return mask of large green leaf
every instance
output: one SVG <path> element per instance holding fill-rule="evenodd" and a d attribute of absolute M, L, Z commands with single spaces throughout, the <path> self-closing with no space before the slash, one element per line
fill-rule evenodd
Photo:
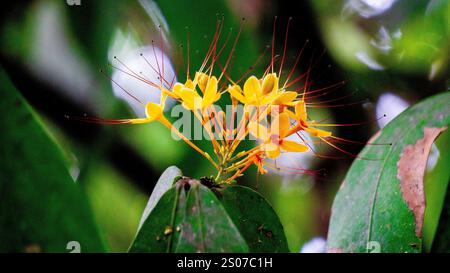
<path fill-rule="evenodd" d="M 416 184 L 402 184 L 399 179 L 398 166 L 401 154 L 407 151 L 406 147 L 420 143 L 425 139 L 429 128 L 435 128 L 434 132 L 442 129 L 450 124 L 450 93 L 446 92 L 428 99 L 408 109 L 382 129 L 381 133 L 372 140 L 373 144 L 392 143 L 392 145 L 367 145 L 353 163 L 336 197 L 333 205 L 328 237 L 328 251 L 345 252 L 366 252 L 372 250 L 384 252 L 420 252 L 422 247 L 421 231 L 421 221 L 424 203 L 417 199 L 423 194 L 420 188 L 423 184 L 423 178 L 415 180 Z M 406 165 L 415 168 L 418 163 L 411 159 Z M 413 203 L 420 204 L 414 207 Z"/>
<path fill-rule="evenodd" d="M 424 251 L 428 252 L 432 251 L 432 246 L 437 245 L 441 245 L 440 252 L 446 246 L 446 251 L 450 251 L 450 241 L 438 242 L 442 236 L 441 231 L 438 231 L 438 227 L 444 219 L 445 210 L 444 206 L 450 207 L 450 197 L 446 198 L 446 194 L 449 190 L 448 185 L 450 181 L 450 154 L 448 151 L 450 143 L 450 131 L 448 130 L 441 134 L 434 144 L 428 159 L 427 171 L 424 180 L 424 184 L 426 196 L 426 204 L 423 229 L 423 241 Z"/>
<path fill-rule="evenodd" d="M 450 187 L 447 191 L 445 200 L 445 205 L 441 213 L 439 225 L 437 229 L 431 251 L 435 252 L 443 252 L 450 253 Z"/>
<path fill-rule="evenodd" d="M 173 187 L 174 182 L 175 178 L 180 177 L 183 173 L 175 166 L 170 166 L 164 171 L 158 180 L 154 188 L 146 206 L 142 217 L 140 223 L 141 227 L 145 221 L 158 202 L 164 194 L 166 192 Z"/>
<path fill-rule="evenodd" d="M 173 241 L 177 240 L 178 233 L 169 232 L 172 227 L 177 225 L 183 218 L 184 208 L 186 195 L 184 191 L 178 190 L 173 187 L 176 178 L 182 175 L 181 171 L 176 166 L 171 166 L 164 171 L 158 180 L 145 208 L 139 226 L 137 235 L 129 251 L 132 252 L 168 252 L 172 251 Z M 147 220 L 151 214 L 150 220 Z M 177 221 L 176 225 L 173 221 Z"/>
<path fill-rule="evenodd" d="M 145 220 L 136 237 L 130 249 L 130 252 L 248 252 L 248 246 L 231 219 L 229 217 L 217 198 L 211 190 L 205 186 L 201 185 L 198 181 L 187 178 L 182 178 L 174 186 L 164 193 Z"/>
<path fill-rule="evenodd" d="M 156 252 L 160 253 L 165 252 L 173 252 L 175 246 L 178 241 L 180 224 L 183 219 L 184 215 L 186 200 L 186 192 L 180 187 L 173 187 L 166 192 L 165 192 L 144 222 L 130 248 L 129 252 Z"/>
<path fill-rule="evenodd" d="M 213 192 L 208 188 L 198 183 L 194 183 L 191 187 L 187 198 L 185 218 L 181 227 L 181 233 L 176 252 L 244 252 L 248 252 L 249 248 L 243 237 Z"/>
<path fill-rule="evenodd" d="M 289 252 L 288 246 L 283 227 L 277 215 L 265 198 L 255 191 L 247 187 L 239 186 L 227 186 L 221 193 L 220 201 L 248 244 L 250 252 Z"/>
<path fill-rule="evenodd" d="M 2 99 L 0 101 L 0 125 L 1 129 L 0 140 L 1 145 L 0 154 L 1 161 L 0 172 L 0 252 L 24 252 L 28 251 L 51 252 L 68 252 L 67 246 L 78 245 L 69 241 L 78 241 L 81 252 L 102 252 L 104 248 L 93 220 L 91 212 L 82 189 L 73 181 L 65 165 L 61 151 L 52 141 L 48 134 L 33 114 L 30 108 L 11 83 L 5 74 L 0 68 L 0 78 Z"/>

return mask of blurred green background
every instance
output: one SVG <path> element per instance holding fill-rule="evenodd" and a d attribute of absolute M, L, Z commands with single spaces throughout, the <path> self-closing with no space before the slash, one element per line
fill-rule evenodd
<path fill-rule="evenodd" d="M 171 165 L 177 165 L 185 175 L 197 178 L 214 174 L 209 163 L 183 143 L 174 141 L 167 130 L 159 124 L 132 126 L 110 126 L 82 123 L 67 119 L 66 115 L 86 115 L 107 118 L 130 118 L 136 115 L 129 103 L 117 97 L 112 82 L 98 71 L 102 68 L 108 76 L 115 72 L 107 65 L 115 54 L 126 63 L 132 62 L 128 50 L 150 46 L 153 39 L 157 45 L 161 40 L 174 69 L 179 66 L 177 78 L 185 80 L 186 38 L 189 32 L 192 69 L 199 66 L 208 48 L 218 18 L 224 15 L 224 38 L 230 28 L 235 36 L 242 17 L 246 18 L 230 69 L 231 76 L 237 78 L 250 68 L 272 39 L 274 16 L 278 16 L 275 39 L 276 53 L 281 55 L 288 18 L 293 17 L 287 45 L 286 70 L 293 66 L 297 52 L 306 44 L 305 49 L 296 72 L 297 76 L 312 66 L 312 88 L 323 88 L 346 80 L 345 85 L 318 99 L 334 107 L 314 108 L 311 115 L 314 119 L 344 123 L 367 122 L 361 126 L 336 128 L 333 132 L 337 136 L 364 143 L 383 126 L 410 105 L 428 96 L 449 90 L 450 2 L 445 0 L 322 0 L 316 1 L 230 0 L 115 1 L 111 0 L 83 1 L 37 0 L 9 5 L 1 10 L 0 39 L 1 46 L 0 59 L 2 74 L 0 85 L 3 91 L 16 88 L 31 107 L 42 126 L 60 150 L 65 167 L 73 180 L 84 190 L 106 248 L 115 252 L 126 251 L 134 236 L 149 195 L 161 172 Z M 324 145 L 316 145 L 319 153 L 333 158 L 319 158 L 311 154 L 279 159 L 288 164 L 293 161 L 308 169 L 326 170 L 319 176 L 272 173 L 257 179 L 255 169 L 250 169 L 238 182 L 258 189 L 275 208 L 284 226 L 291 251 L 298 252 L 305 243 L 315 237 L 326 238 L 332 200 L 353 158 Z M 355 155 L 364 145 L 353 143 L 342 148 Z M 261 75 L 268 60 L 268 55 L 255 69 L 253 73 Z M 0 180 L 15 180 L 16 174 L 1 173 Z M 38 152 L 32 156 L 38 161 L 46 161 L 45 155 Z M 53 206 L 63 208 L 69 204 L 54 201 Z M 209 150 L 209 144 L 203 141 L 198 145 Z M 1 161 L 17 160 L 21 158 L 0 158 Z M 9 111 L 0 119 L 8 120 Z M 17 177 L 22 170 L 17 166 Z"/>

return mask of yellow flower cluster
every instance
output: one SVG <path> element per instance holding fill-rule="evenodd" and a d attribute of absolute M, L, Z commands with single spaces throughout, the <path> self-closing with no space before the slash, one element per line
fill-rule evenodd
<path fill-rule="evenodd" d="M 274 52 L 275 30 L 272 42 L 272 56 L 270 64 L 262 76 L 246 75 L 234 82 L 226 72 L 242 29 L 242 25 L 236 37 L 229 55 L 224 65 L 220 67 L 219 74 L 215 74 L 214 66 L 218 61 L 219 56 L 225 47 L 226 43 L 218 50 L 219 37 L 223 27 L 223 18 L 217 22 L 216 30 L 204 60 L 192 80 L 189 70 L 189 57 L 187 63 L 187 78 L 184 83 L 180 82 L 173 84 L 158 84 L 141 77 L 135 73 L 132 75 L 161 91 L 161 98 L 160 103 L 149 102 L 145 104 L 146 112 L 146 117 L 137 119 L 125 119 L 108 121 L 115 124 L 120 123 L 142 124 L 156 121 L 161 123 L 203 156 L 217 169 L 216 183 L 230 183 L 240 176 L 249 167 L 253 165 L 257 167 L 259 173 L 263 174 L 267 173 L 267 168 L 273 167 L 267 162 L 277 158 L 283 153 L 303 153 L 309 151 L 311 146 L 300 134 L 304 132 L 331 145 L 325 138 L 332 137 L 330 132 L 316 128 L 322 126 L 333 126 L 329 124 L 320 124 L 308 118 L 308 104 L 305 100 L 308 93 L 306 89 L 301 93 L 289 87 L 302 78 L 299 77 L 288 84 L 301 53 L 298 55 L 296 63 L 286 78 L 284 84 L 279 84 L 286 52 L 287 30 L 284 49 L 278 73 L 274 72 L 275 57 Z M 164 108 L 167 96 L 178 102 L 186 109 L 192 112 L 210 138 L 215 156 L 214 158 L 197 146 L 193 141 L 182 134 L 164 115 Z M 227 109 L 226 113 L 214 106 L 224 97 L 231 98 L 231 118 Z M 240 144 L 245 138 L 254 140 L 255 146 L 249 150 L 242 149 Z M 164 70 L 160 72 L 158 67 L 159 80 L 164 78 Z M 237 114 L 243 108 L 243 115 Z M 189 56 L 189 45 L 186 52 Z M 244 80 L 244 85 L 239 84 Z"/>
<path fill-rule="evenodd" d="M 208 159 L 217 170 L 216 183 L 230 183 L 238 177 L 251 165 L 255 165 L 260 173 L 266 173 L 264 158 L 275 159 L 283 152 L 294 152 L 301 153 L 309 150 L 307 143 L 299 138 L 299 142 L 286 139 L 286 138 L 301 131 L 307 132 L 314 137 L 322 138 L 331 136 L 331 132 L 326 131 L 316 128 L 318 124 L 308 119 L 305 96 L 294 91 L 289 91 L 279 85 L 279 78 L 276 73 L 267 73 L 261 79 L 251 75 L 245 82 L 242 89 L 240 85 L 228 80 L 228 87 L 219 88 L 219 79 L 215 76 L 200 71 L 195 74 L 194 79 L 187 79 L 185 83 L 177 83 L 169 90 L 161 86 L 161 100 L 159 104 L 150 102 L 146 104 L 146 118 L 126 120 L 126 123 L 138 124 L 158 121 L 174 132 L 189 145 Z M 187 109 L 193 112 L 196 117 L 210 135 L 216 158 L 214 159 L 176 129 L 164 116 L 164 109 L 165 101 L 168 96 L 180 102 Z M 228 126 L 222 110 L 217 111 L 213 106 L 221 98 L 224 93 L 228 93 L 232 99 L 233 119 L 238 105 L 243 106 L 245 114 L 237 122 L 237 127 L 233 129 L 234 120 Z M 256 145 L 253 149 L 236 152 L 241 141 L 249 134 L 257 139 Z M 213 128 L 220 128 L 219 133 L 214 134 Z"/>

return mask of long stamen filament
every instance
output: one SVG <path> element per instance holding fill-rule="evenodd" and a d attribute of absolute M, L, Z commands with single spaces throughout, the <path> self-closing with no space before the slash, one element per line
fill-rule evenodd
<path fill-rule="evenodd" d="M 159 121 L 166 127 L 173 132 L 179 137 L 186 143 L 202 155 L 209 160 L 216 169 L 219 169 L 219 167 L 216 162 L 215 163 L 209 155 L 209 154 L 203 151 L 197 146 L 193 143 L 186 137 L 174 127 L 165 117 L 161 116 L 158 120 Z"/>

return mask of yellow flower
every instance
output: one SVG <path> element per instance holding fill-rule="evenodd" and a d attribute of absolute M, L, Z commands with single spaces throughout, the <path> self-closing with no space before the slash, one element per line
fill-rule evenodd
<path fill-rule="evenodd" d="M 290 126 L 289 117 L 287 113 L 279 113 L 274 119 L 271 124 L 270 130 L 266 127 L 257 122 L 251 122 L 248 124 L 248 128 L 251 134 L 263 142 L 261 148 L 265 153 L 267 157 L 271 158 L 275 158 L 279 156 L 282 150 L 288 152 L 305 152 L 309 150 L 309 149 L 306 145 L 298 143 L 297 142 L 284 139 L 288 134 L 290 130 Z"/>
<path fill-rule="evenodd" d="M 241 87 L 238 85 L 229 86 L 228 91 L 232 97 L 236 99 L 242 103 L 246 105 L 252 105 L 257 106 L 266 105 L 272 102 L 276 97 L 276 90 L 278 87 L 278 79 L 275 74 L 269 74 L 263 79 L 262 83 L 254 76 L 249 77 L 244 84 L 244 90 L 242 91 Z"/>
<path fill-rule="evenodd" d="M 194 89 L 195 89 L 196 84 L 195 86 L 194 82 L 190 79 L 189 79 L 184 83 L 186 84 L 178 83 L 180 82 L 175 83 L 174 87 L 173 88 L 173 92 L 170 92 L 174 95 L 171 97 L 174 97 L 176 99 L 180 99 L 181 97 L 181 91 L 183 88 Z"/>
<path fill-rule="evenodd" d="M 279 105 L 292 106 L 294 105 L 294 101 L 296 98 L 298 94 L 297 92 L 289 91 L 280 91 L 282 90 L 278 91 L 276 99 L 271 103 L 274 105 Z"/>
<path fill-rule="evenodd" d="M 285 91 L 279 88 L 279 79 L 275 73 L 271 73 L 267 75 L 261 80 L 259 80 L 254 76 L 249 77 L 244 84 L 244 90 L 238 85 L 229 86 L 228 91 L 232 97 L 236 99 L 242 103 L 246 105 L 252 105 L 259 106 L 271 104 L 276 105 L 292 105 L 292 101 L 297 97 L 297 92 Z"/>
<path fill-rule="evenodd" d="M 298 122 L 296 126 L 295 126 L 289 131 L 288 135 L 290 135 L 300 130 L 303 130 L 316 137 L 328 137 L 332 135 L 332 132 L 327 131 L 311 127 L 316 125 L 314 121 L 308 121 L 307 118 L 306 106 L 304 100 L 300 100 L 296 102 L 295 107 L 295 113 L 289 110 L 286 110 L 286 112 L 290 117 L 294 119 Z"/>
<path fill-rule="evenodd" d="M 181 98 L 182 105 L 189 110 L 193 110 L 204 109 L 211 105 L 220 99 L 221 94 L 218 90 L 218 79 L 214 76 L 210 77 L 204 73 L 197 72 L 194 81 L 188 80 L 184 85 L 179 83 L 175 84 L 173 93 L 177 96 Z M 201 96 L 196 90 L 197 85 L 204 96 Z"/>
<path fill-rule="evenodd" d="M 146 116 L 145 118 L 125 119 L 121 121 L 127 121 L 122 123 L 140 124 L 143 124 L 152 122 L 157 120 L 160 121 L 165 120 L 164 116 L 163 115 L 164 110 L 165 102 L 167 95 L 163 93 L 162 92 L 160 102 L 159 104 L 152 102 L 148 102 L 145 106 L 145 112 Z"/>
<path fill-rule="evenodd" d="M 166 95 L 162 94 L 160 104 L 157 104 L 152 102 L 148 102 L 145 106 L 145 110 L 146 118 L 120 119 L 108 119 L 90 118 L 86 118 L 80 119 L 87 122 L 107 124 L 142 124 L 149 123 L 155 121 L 159 121 L 165 124 L 166 120 L 163 115 L 165 101 Z"/>

